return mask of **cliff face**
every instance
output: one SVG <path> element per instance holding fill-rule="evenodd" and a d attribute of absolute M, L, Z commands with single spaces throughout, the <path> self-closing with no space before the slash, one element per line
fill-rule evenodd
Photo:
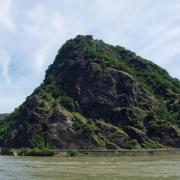
<path fill-rule="evenodd" d="M 180 147 L 180 84 L 179 80 L 171 78 L 166 71 L 151 62 L 139 57 L 134 53 L 122 47 L 108 45 L 101 41 L 95 40 L 90 36 L 77 36 L 76 38 L 68 41 L 65 44 L 59 51 L 54 62 L 47 70 L 45 80 L 23 104 L 13 113 L 7 118 L 8 124 L 0 137 L 2 147 L 44 147 L 72 149 L 91 149 L 106 148 L 110 149 L 123 148 L 159 148 L 164 146 L 173 147 Z"/>

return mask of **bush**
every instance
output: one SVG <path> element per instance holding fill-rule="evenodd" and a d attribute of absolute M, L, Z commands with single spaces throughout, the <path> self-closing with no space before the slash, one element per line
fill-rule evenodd
<path fill-rule="evenodd" d="M 93 136 L 92 136 L 95 142 L 98 146 L 105 147 L 106 143 L 100 136 L 94 134 Z"/>
<path fill-rule="evenodd" d="M 73 99 L 69 97 L 64 96 L 60 98 L 60 104 L 67 109 L 72 112 L 75 111 L 75 105 Z"/>
<path fill-rule="evenodd" d="M 55 151 L 50 149 L 45 148 L 41 149 L 37 148 L 33 149 L 27 148 L 22 148 L 24 149 L 17 150 L 17 151 L 16 153 L 20 156 L 53 156 L 55 153 Z"/>
<path fill-rule="evenodd" d="M 150 140 L 149 141 L 143 144 L 142 143 L 143 148 L 148 149 L 155 149 L 164 148 L 164 146 L 156 141 Z"/>

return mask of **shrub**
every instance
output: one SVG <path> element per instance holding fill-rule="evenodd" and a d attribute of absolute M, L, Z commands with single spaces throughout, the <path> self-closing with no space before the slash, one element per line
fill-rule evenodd
<path fill-rule="evenodd" d="M 105 147 L 106 143 L 101 137 L 97 135 L 94 135 L 92 136 L 95 142 L 98 146 Z"/>
<path fill-rule="evenodd" d="M 88 119 L 87 123 L 83 124 L 82 128 L 87 134 L 91 135 L 97 133 L 98 129 L 98 128 L 95 124 L 92 119 Z"/>
<path fill-rule="evenodd" d="M 55 151 L 50 149 L 45 148 L 41 149 L 37 148 L 33 149 L 27 148 L 23 148 L 19 150 L 18 149 L 16 153 L 20 156 L 53 156 L 55 153 Z"/>
<path fill-rule="evenodd" d="M 34 143 L 35 147 L 40 148 L 46 147 L 45 146 L 45 140 L 43 135 L 36 135 L 34 139 Z"/>
<path fill-rule="evenodd" d="M 142 143 L 143 148 L 148 149 L 156 149 L 163 148 L 165 147 L 156 141 L 150 140 L 149 141 L 143 144 Z"/>
<path fill-rule="evenodd" d="M 64 107 L 68 109 L 68 110 L 72 112 L 75 111 L 75 105 L 73 99 L 69 97 L 64 96 L 60 98 L 60 104 Z"/>

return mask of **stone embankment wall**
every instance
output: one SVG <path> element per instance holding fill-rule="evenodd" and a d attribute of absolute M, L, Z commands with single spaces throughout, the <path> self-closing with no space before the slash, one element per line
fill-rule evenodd
<path fill-rule="evenodd" d="M 143 149 L 139 150 L 57 150 L 57 156 L 73 156 L 79 155 L 83 156 L 87 155 L 92 156 L 153 156 L 170 155 L 180 155 L 180 149 Z"/>

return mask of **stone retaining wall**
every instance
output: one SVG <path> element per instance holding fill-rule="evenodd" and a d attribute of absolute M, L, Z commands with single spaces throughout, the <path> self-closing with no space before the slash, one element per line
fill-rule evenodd
<path fill-rule="evenodd" d="M 55 153 L 55 156 L 153 156 L 170 155 L 180 155 L 180 149 L 149 149 L 131 150 L 66 150 L 54 149 Z M 16 153 L 17 149 L 12 149 L 0 148 L 0 154 L 3 155 L 16 155 Z"/>

